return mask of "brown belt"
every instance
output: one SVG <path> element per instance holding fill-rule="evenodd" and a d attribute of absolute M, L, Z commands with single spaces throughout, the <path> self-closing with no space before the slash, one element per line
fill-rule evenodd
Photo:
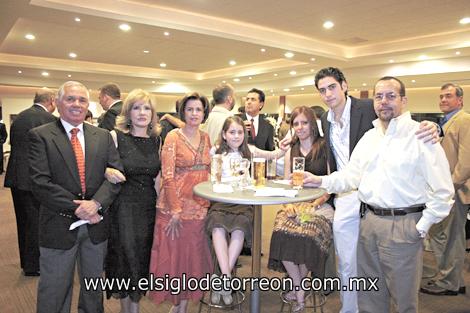
<path fill-rule="evenodd" d="M 362 217 L 366 210 L 370 210 L 372 212 L 376 215 L 381 216 L 401 216 L 405 215 L 409 213 L 414 213 L 421 212 L 426 208 L 424 204 L 419 204 L 414 206 L 399 208 L 392 208 L 386 209 L 372 206 L 362 202 L 361 205 L 361 215 Z"/>

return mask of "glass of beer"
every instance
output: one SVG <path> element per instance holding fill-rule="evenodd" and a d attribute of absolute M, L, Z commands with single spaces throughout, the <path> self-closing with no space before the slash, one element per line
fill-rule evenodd
<path fill-rule="evenodd" d="M 304 174 L 305 164 L 305 158 L 303 157 L 295 157 L 293 158 L 292 173 L 292 181 L 293 189 L 302 189 L 303 185 Z"/>
<path fill-rule="evenodd" d="M 211 175 L 210 176 L 212 185 L 213 184 L 219 184 L 221 183 L 222 173 L 222 155 L 220 154 L 216 154 L 211 157 L 211 166 L 210 171 Z"/>
<path fill-rule="evenodd" d="M 265 173 L 265 158 L 253 158 L 254 175 L 253 180 L 254 178 L 254 185 L 257 187 L 261 187 L 265 186 L 266 182 Z"/>
<path fill-rule="evenodd" d="M 274 180 L 276 177 L 276 171 L 277 163 L 275 158 L 266 161 L 266 175 L 268 180 Z"/>

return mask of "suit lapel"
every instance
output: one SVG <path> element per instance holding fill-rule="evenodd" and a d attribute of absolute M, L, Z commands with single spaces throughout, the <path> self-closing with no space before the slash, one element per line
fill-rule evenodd
<path fill-rule="evenodd" d="M 94 160 L 97 153 L 98 142 L 96 133 L 96 129 L 85 124 L 84 122 L 83 126 L 84 130 L 85 146 L 85 174 L 86 186 L 88 186 L 91 175 L 92 177 L 92 172 Z"/>
<path fill-rule="evenodd" d="M 351 97 L 351 101 L 350 122 L 350 136 L 349 151 L 349 155 L 351 155 L 354 148 L 357 143 L 358 139 L 360 122 L 361 118 L 361 111 L 359 105 L 357 105 L 355 99 Z"/>
<path fill-rule="evenodd" d="M 447 132 L 447 131 L 452 124 L 457 120 L 459 115 L 461 114 L 462 110 L 460 110 L 460 111 L 453 115 L 443 126 L 444 136 Z"/>
<path fill-rule="evenodd" d="M 52 139 L 56 146 L 72 176 L 76 183 L 80 186 L 80 181 L 78 172 L 78 168 L 74 152 L 73 151 L 72 146 L 68 137 L 59 119 L 56 125 L 57 127 L 52 131 L 53 139 Z"/>

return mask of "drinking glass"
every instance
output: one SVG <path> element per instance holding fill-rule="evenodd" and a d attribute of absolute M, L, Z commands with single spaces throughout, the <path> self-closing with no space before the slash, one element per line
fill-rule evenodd
<path fill-rule="evenodd" d="M 295 157 L 293 158 L 292 175 L 292 181 L 293 189 L 302 189 L 303 187 L 304 172 L 305 166 L 305 158 L 303 157 Z"/>
<path fill-rule="evenodd" d="M 254 176 L 253 178 L 255 187 L 262 187 L 266 185 L 265 170 L 265 158 L 253 158 Z"/>
<path fill-rule="evenodd" d="M 216 154 L 211 157 L 211 167 L 210 171 L 211 175 L 210 176 L 212 184 L 219 184 L 221 183 L 222 173 L 222 155 L 220 154 Z"/>

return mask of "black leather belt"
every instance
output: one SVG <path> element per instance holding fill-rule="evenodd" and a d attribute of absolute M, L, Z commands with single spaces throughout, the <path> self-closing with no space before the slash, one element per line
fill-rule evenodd
<path fill-rule="evenodd" d="M 398 208 L 392 208 L 386 209 L 372 206 L 362 202 L 361 205 L 361 217 L 363 216 L 366 210 L 370 210 L 372 212 L 376 215 L 381 216 L 401 216 L 405 215 L 409 213 L 414 213 L 421 212 L 426 208 L 424 204 L 419 204 L 414 206 Z"/>

